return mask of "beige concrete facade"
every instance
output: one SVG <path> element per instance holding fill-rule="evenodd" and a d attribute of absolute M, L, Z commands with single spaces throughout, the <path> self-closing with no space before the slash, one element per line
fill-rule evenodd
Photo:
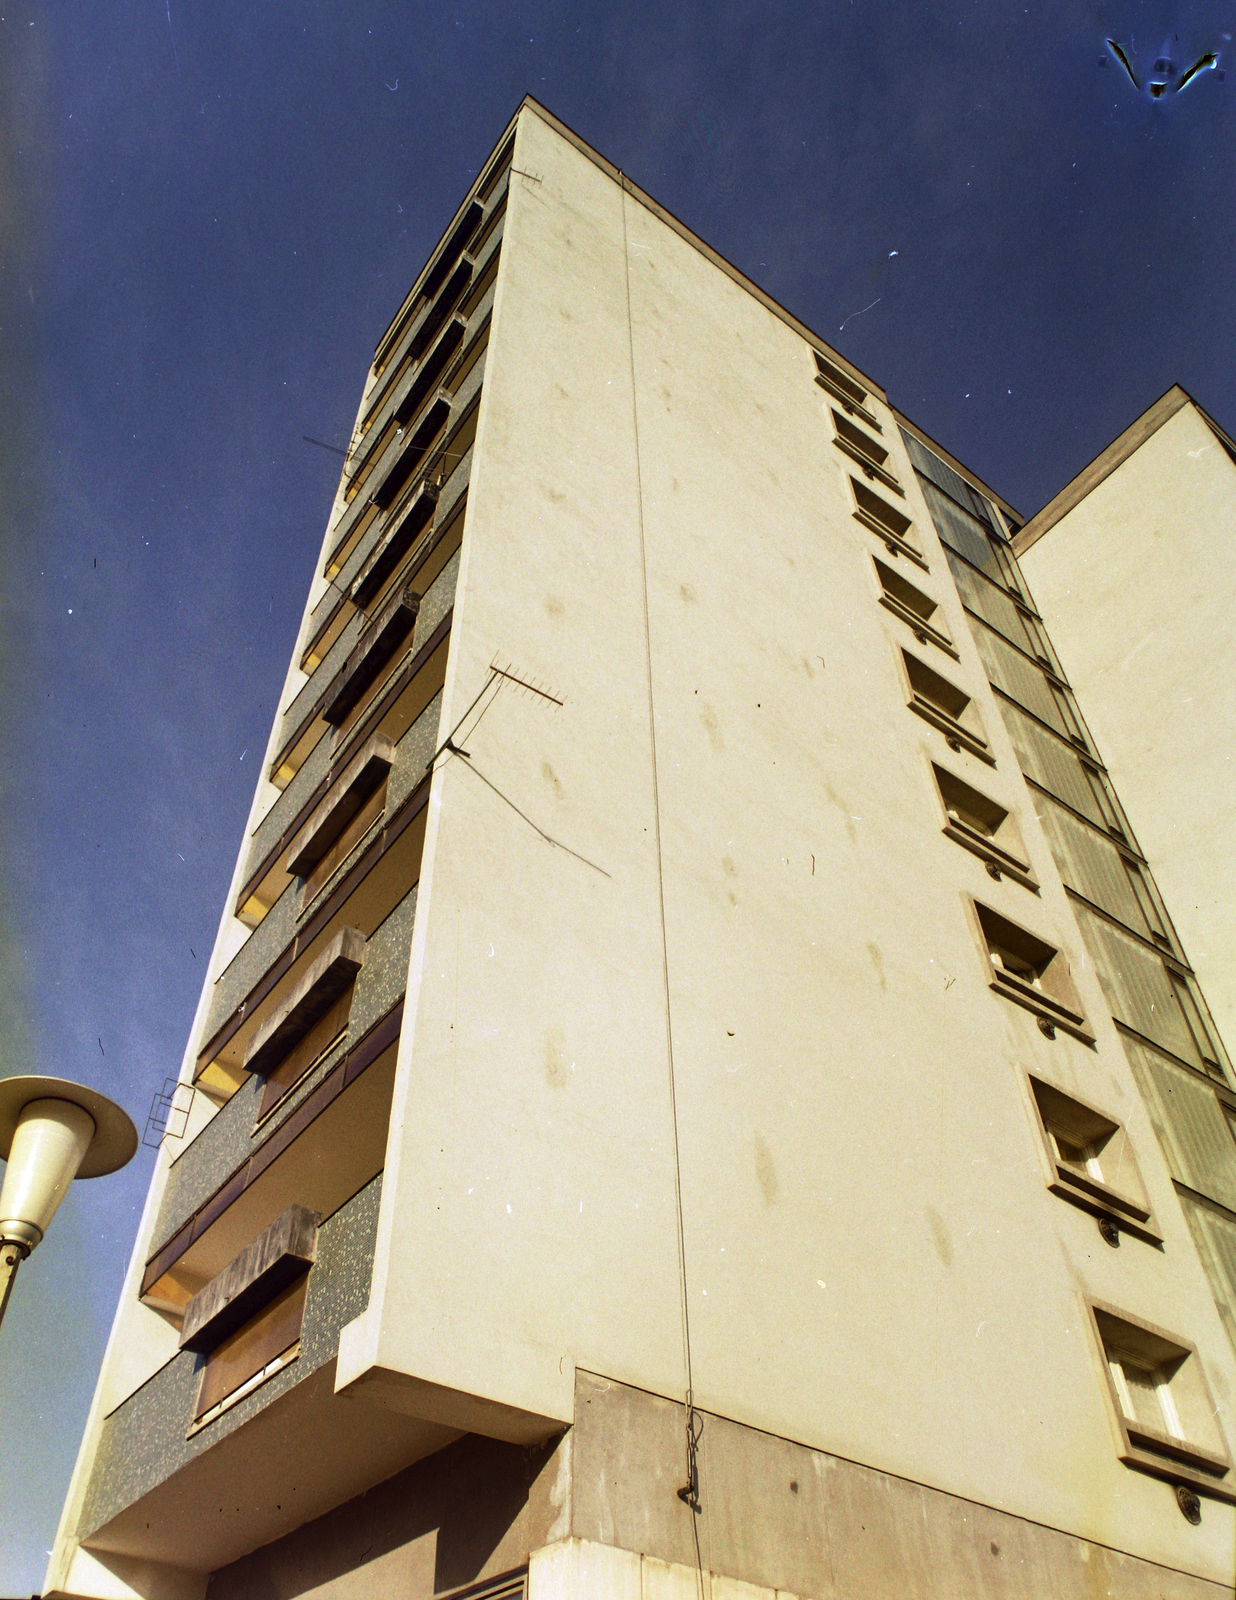
<path fill-rule="evenodd" d="M 938 530 L 977 508 L 994 523 L 983 561 L 1008 562 L 992 493 L 968 476 L 947 513 L 882 393 L 531 102 L 525 103 L 382 345 L 370 377 L 184 1067 L 195 1109 L 184 1139 L 161 1155 L 48 1577 L 49 1594 L 113 1596 L 457 1594 L 518 1581 L 531 1596 L 710 1595 L 1217 1595 L 1231 1589 L 1235 1370 L 1212 1272 L 1112 1005 L 1085 908 L 1058 864 L 1060 822 L 1028 779 L 1017 707 L 976 618 L 996 605 Z M 183 1309 L 293 1202 L 323 1217 L 299 1335 L 214 1414 L 193 1412 L 204 1355 L 179 1350 Z M 286 1023 L 307 1064 L 273 1112 L 244 1075 L 244 1051 Z M 407 586 L 414 623 L 343 721 L 330 709 Z M 1139 1349 L 1168 1401 L 1168 1434 L 1132 1417 L 1113 1328 Z M 346 926 L 359 975 L 340 1034 L 313 985 Z M 287 865 L 325 816 L 358 819 L 307 882 Z M 1045 643 L 1042 718 L 1059 704 L 1066 750 L 1073 699 Z M 687 1396 L 700 1436 L 698 1514 L 683 1503 Z M 376 801 L 348 788 L 376 748 L 393 764 Z M 1010 561 L 999 603 L 1037 627 Z M 1094 1156 L 1068 1156 L 1054 1106 Z M 1201 1495 L 1200 1523 L 1181 1516 L 1177 1483 Z"/>

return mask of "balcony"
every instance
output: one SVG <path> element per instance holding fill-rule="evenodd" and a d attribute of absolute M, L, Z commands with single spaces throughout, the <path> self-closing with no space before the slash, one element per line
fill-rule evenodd
<path fill-rule="evenodd" d="M 105 1567 L 114 1555 L 120 1568 L 133 1558 L 205 1574 L 292 1530 L 446 1444 L 458 1434 L 447 1429 L 381 1411 L 332 1394 L 340 1329 L 365 1310 L 368 1300 L 382 1181 L 380 1173 L 326 1216 L 318 1232 L 316 1261 L 309 1275 L 299 1346 L 278 1370 L 202 1427 L 192 1427 L 203 1356 L 182 1351 L 105 1419 L 80 1523 L 82 1543 Z M 289 1471 L 272 1474 L 271 1461 L 287 1462 Z"/>
<path fill-rule="evenodd" d="M 367 738 L 377 731 L 399 738 L 442 683 L 446 659 L 440 648 L 448 631 L 458 570 L 457 542 L 453 557 L 432 538 L 423 544 L 419 569 L 430 581 L 422 598 L 409 644 L 375 680 L 379 688 L 361 703 L 359 713 L 337 728 L 327 719 L 328 695 L 349 655 L 333 652 L 322 662 L 327 671 L 311 681 L 313 704 L 300 725 L 294 729 L 282 759 L 290 770 L 284 791 L 252 834 L 244 876 L 235 904 L 235 915 L 256 930 L 273 910 L 291 880 L 287 869 L 286 852 L 342 770 Z M 413 714 L 390 717 L 387 704 L 392 684 L 409 687 L 409 701 L 402 709 Z M 253 962 L 245 945 L 233 961 Z M 460 530 L 441 529 L 455 544 Z M 466 470 L 452 475 L 466 488 Z M 423 673 L 425 681 L 412 690 L 413 680 Z M 418 570 L 415 563 L 410 566 L 414 581 Z M 353 638 L 350 629 L 341 644 Z"/>
<path fill-rule="evenodd" d="M 187 1299 L 242 1246 L 247 1227 L 255 1231 L 280 1211 L 275 1201 L 289 1188 L 289 1173 L 313 1169 L 311 1196 L 293 1194 L 291 1198 L 327 1214 L 345 1196 L 380 1169 L 385 1144 L 384 1073 L 392 1072 L 417 902 L 415 885 L 369 936 L 344 1037 L 333 1042 L 265 1116 L 260 1115 L 265 1081 L 258 1075 L 246 1075 L 236 1092 L 171 1165 L 141 1294 L 146 1301 L 175 1320 Z M 338 1152 L 326 1141 L 341 1100 L 349 1101 L 352 1123 Z"/>
<path fill-rule="evenodd" d="M 367 538 L 380 519 L 380 513 L 417 469 L 436 434 L 428 418 L 434 408 L 448 403 L 451 415 L 444 423 L 448 427 L 465 412 L 469 400 L 457 392 L 450 372 L 469 366 L 469 352 L 487 330 L 503 232 L 499 225 L 483 245 L 467 284 L 445 312 L 436 334 L 447 343 L 442 351 L 434 344 L 419 367 L 402 372 L 376 414 L 362 454 L 349 470 L 348 505 L 334 530 L 334 542 L 326 571 L 333 578 L 350 558 L 358 539 Z M 434 387 L 440 373 L 442 388 Z"/>
<path fill-rule="evenodd" d="M 243 1082 L 244 1051 L 255 1032 L 340 927 L 353 926 L 369 937 L 419 877 L 427 789 L 426 764 L 435 747 L 441 678 L 437 674 L 415 676 L 395 698 L 379 730 L 397 741 L 384 809 L 322 882 L 309 886 L 287 874 L 282 859 L 274 869 L 285 874 L 286 884 L 271 908 L 216 983 L 205 1029 L 207 1042 L 199 1056 L 195 1078 L 210 1093 L 229 1098 Z M 428 693 L 434 696 L 426 706 L 416 704 Z"/>

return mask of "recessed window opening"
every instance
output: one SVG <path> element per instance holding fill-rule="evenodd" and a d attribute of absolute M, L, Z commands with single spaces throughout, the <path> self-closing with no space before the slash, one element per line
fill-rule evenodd
<path fill-rule="evenodd" d="M 975 901 L 975 908 L 992 977 L 991 987 L 1051 1021 L 1061 1020 L 1074 1032 L 1080 1032 L 1084 1026 L 1082 1007 L 1070 974 L 1069 965 L 1063 953 L 1033 933 L 985 905 Z"/>
<path fill-rule="evenodd" d="M 945 834 L 985 860 L 994 877 L 1005 871 L 1030 888 L 1037 887 L 1029 872 L 1025 847 L 1014 819 L 1008 809 L 982 793 L 945 768 L 933 762 L 932 771 L 946 815 Z"/>
<path fill-rule="evenodd" d="M 910 626 L 921 643 L 934 642 L 956 656 L 948 630 L 943 621 L 938 603 L 881 560 L 872 557 L 882 592 L 882 603 Z"/>
<path fill-rule="evenodd" d="M 878 432 L 882 432 L 881 426 L 866 405 L 867 391 L 837 365 L 816 351 L 814 355 L 817 368 L 816 382 L 842 404 L 843 408 L 852 415 L 857 415 Z"/>
<path fill-rule="evenodd" d="M 292 1048 L 266 1079 L 259 1107 L 258 1118 L 259 1122 L 318 1065 L 347 1033 L 355 987 L 352 983 L 330 1008 Z"/>
<path fill-rule="evenodd" d="M 1081 1202 L 1090 1211 L 1102 1209 L 1115 1214 L 1118 1223 L 1144 1224 L 1151 1214 L 1125 1129 L 1117 1121 L 1032 1074 L 1029 1080 L 1054 1169 L 1053 1190 L 1062 1197 Z M 1149 1236 L 1157 1241 L 1158 1235 L 1149 1229 Z"/>
<path fill-rule="evenodd" d="M 368 798 L 316 864 L 306 878 L 301 904 L 303 912 L 335 873 L 336 869 L 344 862 L 358 843 L 364 838 L 383 815 L 385 810 L 387 783 L 385 779 Z"/>
<path fill-rule="evenodd" d="M 354 713 L 385 675 L 391 661 L 412 643 L 421 601 L 421 594 L 409 584 L 397 593 L 389 595 L 381 610 L 368 619 L 353 648 L 337 673 L 323 705 L 322 716 L 326 722 L 337 728 L 349 727 L 355 720 Z M 408 534 L 405 547 L 413 542 L 416 534 Z M 388 564 L 394 565 L 398 558 L 397 550 Z"/>
<path fill-rule="evenodd" d="M 1227 1446 L 1216 1420 L 1216 1411 L 1195 1347 L 1174 1335 L 1153 1327 L 1109 1306 L 1091 1305 L 1125 1447 L 1122 1460 L 1170 1480 L 1184 1481 L 1229 1502 L 1234 1497 L 1227 1480 L 1231 1463 Z"/>
<path fill-rule="evenodd" d="M 1079 1032 L 1084 1024 L 1081 1006 L 1065 956 L 1050 943 L 976 900 L 975 906 L 991 973 L 991 987 L 1053 1021 L 1061 1019 L 1072 1032 Z"/>
<path fill-rule="evenodd" d="M 834 444 L 852 460 L 858 464 L 868 479 L 876 479 L 899 495 L 904 493 L 897 478 L 887 467 L 888 451 L 874 439 L 833 409 L 831 413 L 835 429 Z"/>
<path fill-rule="evenodd" d="M 917 543 L 910 537 L 911 519 L 858 480 L 851 477 L 850 482 L 856 504 L 854 517 L 883 541 L 888 552 L 894 556 L 905 554 L 926 571 L 927 566 Z"/>
<path fill-rule="evenodd" d="M 834 425 L 840 438 L 877 466 L 883 467 L 888 458 L 889 451 L 863 431 L 833 409 L 831 413 Z"/>
<path fill-rule="evenodd" d="M 902 650 L 901 655 L 911 690 L 910 707 L 944 734 L 949 747 L 958 750 L 964 748 L 993 764 L 978 714 L 967 694 L 906 650 Z"/>
<path fill-rule="evenodd" d="M 956 686 L 927 667 L 916 658 L 903 652 L 910 680 L 915 692 L 953 720 L 960 720 L 970 704 L 970 697 Z"/>
<path fill-rule="evenodd" d="M 357 927 L 341 927 L 296 983 L 261 1021 L 249 1041 L 242 1068 L 244 1072 L 267 1078 L 285 1061 L 291 1052 L 333 1007 L 338 999 L 352 988 L 365 960 L 366 938 Z"/>
<path fill-rule="evenodd" d="M 200 1424 L 224 1409 L 223 1402 L 241 1398 L 241 1389 L 246 1394 L 294 1357 L 301 1333 L 308 1281 L 307 1275 L 275 1297 L 247 1323 L 217 1346 L 205 1359 L 193 1420 Z"/>

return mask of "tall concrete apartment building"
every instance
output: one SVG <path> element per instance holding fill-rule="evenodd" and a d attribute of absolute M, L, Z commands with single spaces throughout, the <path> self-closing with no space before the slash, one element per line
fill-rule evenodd
<path fill-rule="evenodd" d="M 478 1596 L 560 1600 L 1215 1597 L 1232 1593 L 1236 1402 L 1236 1088 L 1197 973 L 1230 983 L 1230 937 L 1206 878 L 1211 839 L 1232 803 L 1217 793 L 1230 662 L 1199 678 L 1194 779 L 1172 709 L 1128 702 L 1143 603 L 1157 629 L 1193 630 L 1187 613 L 1164 619 L 1164 585 L 1134 595 L 1147 550 L 1184 527 L 1178 505 L 1156 523 L 1145 502 L 1204 489 L 1212 525 L 1236 505 L 1230 441 L 1188 400 L 1025 527 L 1008 504 L 889 405 L 883 392 L 532 101 L 525 100 L 377 349 L 311 590 L 150 1192 L 48 1573 L 47 1593 L 125 1600 Z M 1016 553 L 1085 676 L 1109 750 L 1089 730 Z M 1162 850 L 1183 944 L 1138 843 L 1143 826 Z M 1188 669 L 1160 630 L 1145 657 L 1192 682 Z M 1228 541 L 1188 529 L 1221 585 Z M 1120 547 L 1130 505 L 1145 531 Z"/>

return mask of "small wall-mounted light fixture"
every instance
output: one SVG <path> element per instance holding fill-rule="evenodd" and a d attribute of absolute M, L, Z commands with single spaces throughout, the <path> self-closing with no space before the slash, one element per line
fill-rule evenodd
<path fill-rule="evenodd" d="M 126 1165 L 137 1149 L 138 1137 L 134 1124 L 122 1108 L 96 1091 L 62 1079 L 39 1076 L 19 1076 L 0 1081 L 0 1155 L 7 1163 L 0 1199 L 0 1317 L 2 1321 L 19 1263 L 42 1241 L 51 1220 L 75 1177 L 89 1178 L 108 1174 Z"/>

